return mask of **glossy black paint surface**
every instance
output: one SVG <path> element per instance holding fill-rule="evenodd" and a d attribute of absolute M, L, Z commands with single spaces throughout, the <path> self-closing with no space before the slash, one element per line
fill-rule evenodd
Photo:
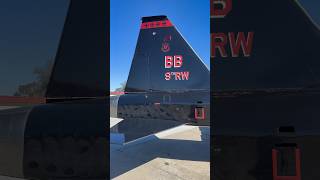
<path fill-rule="evenodd" d="M 318 161 L 320 160 L 318 153 L 320 149 L 319 143 L 320 132 L 319 134 L 320 125 L 319 121 L 320 95 L 318 91 L 314 92 L 290 92 L 279 94 L 249 95 L 221 98 L 215 98 L 214 118 L 218 120 L 214 122 L 213 152 L 213 156 L 215 164 L 216 179 L 230 179 L 234 178 L 245 179 L 272 179 L 272 150 L 277 146 L 290 143 L 294 144 L 301 150 L 301 171 L 303 179 L 316 179 L 320 178 Z"/>
<path fill-rule="evenodd" d="M 52 1 L 24 1 L 15 0 L 11 1 L 0 1 L 0 21 L 2 25 L 0 31 L 0 47 L 1 51 L 0 56 L 0 96 L 12 96 L 17 95 L 21 96 L 44 97 L 46 89 L 46 84 L 50 75 L 55 56 L 59 43 L 59 39 L 62 33 L 65 20 L 69 5 L 70 0 Z"/>
<path fill-rule="evenodd" d="M 25 108 L 5 110 L 0 112 L 2 129 L 8 129 L 8 133 L 2 135 L 0 169 L 1 175 L 26 178 L 39 179 L 57 179 L 61 178 L 78 179 L 80 178 L 89 179 L 95 178 L 100 179 L 105 179 L 108 175 L 108 170 L 109 166 L 108 159 L 109 140 L 108 131 L 108 114 L 105 110 L 109 108 L 107 99 L 92 99 L 58 103 L 53 103 Z"/>
<path fill-rule="evenodd" d="M 246 58 L 241 52 L 239 57 L 232 57 L 228 43 L 225 50 L 228 52 L 228 57 L 222 58 L 219 53 L 212 59 L 214 71 L 212 75 L 214 81 L 212 87 L 214 91 L 247 90 L 251 90 L 277 88 L 296 88 L 310 86 L 319 83 L 320 73 L 318 55 L 320 36 L 319 29 L 311 20 L 298 3 L 291 0 L 258 2 L 253 0 L 248 0 L 232 1 L 232 9 L 228 15 L 224 18 L 211 18 L 211 33 L 224 33 L 235 32 L 233 33 L 244 32 L 247 38 L 249 32 L 254 32 L 251 55 Z M 268 8 L 272 6 L 272 10 Z"/>
<path fill-rule="evenodd" d="M 109 16 L 108 1 L 102 0 L 97 0 L 89 3 L 85 0 L 75 0 L 71 2 L 60 43 L 60 45 L 56 56 L 55 63 L 49 84 L 47 89 L 46 96 L 50 98 L 79 97 L 104 97 L 109 90 L 107 79 L 107 69 L 109 69 L 108 56 L 109 42 L 108 44 L 109 22 Z"/>
<path fill-rule="evenodd" d="M 209 92 L 186 92 L 184 93 L 148 93 L 128 94 L 121 96 L 118 103 L 118 116 L 124 118 L 151 118 L 169 120 L 174 120 L 182 123 L 209 124 L 210 115 L 208 110 L 206 116 L 206 120 L 202 120 L 196 121 L 194 117 L 194 108 L 197 106 L 208 108 L 209 107 L 208 96 Z"/>
<path fill-rule="evenodd" d="M 212 80 L 212 105 L 213 119 L 212 128 L 213 136 L 212 140 L 213 156 L 213 179 L 218 180 L 232 179 L 245 180 L 274 180 L 272 149 L 280 151 L 277 173 L 280 176 L 294 176 L 299 173 L 294 169 L 296 156 L 292 155 L 296 148 L 300 150 L 301 161 L 300 163 L 301 179 L 306 180 L 320 179 L 319 164 L 320 156 L 318 152 L 320 148 L 319 143 L 320 125 L 319 120 L 319 89 L 317 88 L 319 79 L 319 65 L 317 52 L 320 48 L 319 44 L 320 36 L 319 30 L 296 1 L 287 0 L 279 1 L 274 0 L 266 1 L 240 0 L 242 1 L 232 1 L 232 11 L 224 18 L 211 18 L 211 33 L 246 32 L 254 32 L 251 56 L 245 57 L 240 52 L 240 57 L 232 57 L 229 52 L 229 57 L 216 56 L 211 59 L 213 63 Z M 229 44 L 225 47 L 229 51 Z"/>
<path fill-rule="evenodd" d="M 93 99 L 91 100 L 85 100 L 63 103 L 49 104 L 36 107 L 31 112 L 25 129 L 24 154 L 24 176 L 45 179 L 49 177 L 77 179 L 82 178 L 107 178 L 109 165 L 108 158 L 109 139 L 107 126 L 108 116 L 106 110 L 108 107 L 108 101 L 105 99 Z"/>
<path fill-rule="evenodd" d="M 107 74 L 108 64 L 108 33 L 109 13 L 108 1 L 102 0 L 91 1 L 81 0 L 72 0 L 68 12 L 53 70 L 49 82 L 45 99 L 39 99 L 42 104 L 36 104 L 35 101 L 23 99 L 26 104 L 15 104 L 10 107 L 0 107 L 0 175 L 30 179 L 52 180 L 57 179 L 107 179 L 109 175 L 109 112 L 109 103 L 108 98 L 109 87 Z M 11 103 L 21 99 L 11 99 Z"/>
<path fill-rule="evenodd" d="M 180 91 L 203 90 L 209 91 L 210 87 L 209 80 L 209 70 L 174 26 L 169 27 L 165 27 L 145 29 L 141 29 L 139 35 L 128 79 L 125 90 L 125 92 L 138 92 L 161 91 Z M 179 55 L 183 57 L 183 63 L 182 67 L 176 68 L 165 68 L 165 56 L 174 56 Z M 190 74 L 189 80 L 165 80 L 165 72 L 177 72 L 184 72 L 188 71 Z M 149 18 L 148 21 L 160 21 L 168 20 L 168 18 L 164 16 L 154 16 L 156 17 Z M 166 52 L 161 50 L 164 42 L 168 43 L 170 50 Z"/>
<path fill-rule="evenodd" d="M 209 92 L 204 92 L 166 93 L 155 92 L 153 93 L 130 93 L 116 97 L 117 96 L 110 97 L 111 101 L 110 108 L 116 111 L 113 117 L 125 119 L 118 125 L 116 133 L 124 133 L 126 137 L 126 141 L 128 141 L 167 129 L 183 124 L 190 124 L 202 126 L 210 126 L 210 113 Z M 195 119 L 195 108 L 197 107 L 204 108 L 205 118 L 200 120 Z"/>

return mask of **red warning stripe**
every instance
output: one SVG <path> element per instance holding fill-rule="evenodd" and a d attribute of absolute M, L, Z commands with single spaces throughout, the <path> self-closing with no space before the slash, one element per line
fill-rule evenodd
<path fill-rule="evenodd" d="M 7 105 L 24 104 L 42 104 L 46 103 L 46 98 L 38 97 L 26 97 L 10 96 L 0 96 L 0 105 Z"/>
<path fill-rule="evenodd" d="M 167 27 L 171 27 L 174 25 L 168 20 L 165 20 L 161 21 L 157 21 L 149 22 L 145 22 L 141 24 L 141 29 L 145 29 L 158 28 Z"/>
<path fill-rule="evenodd" d="M 125 92 L 121 92 L 115 91 L 117 92 L 110 92 L 110 95 L 121 95 L 125 94 Z"/>

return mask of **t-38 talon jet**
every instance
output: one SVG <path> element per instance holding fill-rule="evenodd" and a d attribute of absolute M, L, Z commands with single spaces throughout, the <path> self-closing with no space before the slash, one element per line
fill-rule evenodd
<path fill-rule="evenodd" d="M 47 89 L 46 98 L 42 99 L 19 97 L 0 97 L 0 106 L 10 106 L 0 109 L 0 175 L 30 179 L 106 179 L 109 171 L 109 136 L 107 126 L 109 118 L 108 116 L 109 104 L 107 92 L 109 91 L 107 79 L 108 59 L 107 49 L 109 48 L 108 41 L 109 8 L 106 0 L 96 0 L 92 1 L 80 0 L 72 0 L 69 6 L 68 12 L 50 80 Z M 27 104 L 29 106 L 18 107 L 11 106 L 21 106 Z"/>
<path fill-rule="evenodd" d="M 319 51 L 320 47 L 320 33 L 319 28 L 299 3 L 305 0 L 269 0 L 265 1 L 245 0 L 212 0 L 211 18 L 212 60 L 214 69 L 212 78 L 213 88 L 213 139 L 213 161 L 214 167 L 213 180 L 311 180 L 320 179 L 320 136 L 320 91 L 319 87 L 320 71 Z M 318 4 L 308 8 L 320 8 L 318 1 L 305 1 L 306 4 Z"/>
<path fill-rule="evenodd" d="M 111 117 L 123 119 L 122 120 L 111 124 L 116 125 L 115 131 L 125 134 L 125 141 L 129 141 L 144 135 L 151 134 L 180 124 L 209 125 L 210 119 L 209 103 L 210 91 L 210 72 L 202 61 L 166 16 L 154 16 L 150 17 L 143 17 L 137 44 L 125 90 L 123 95 L 110 97 L 110 107 Z"/>

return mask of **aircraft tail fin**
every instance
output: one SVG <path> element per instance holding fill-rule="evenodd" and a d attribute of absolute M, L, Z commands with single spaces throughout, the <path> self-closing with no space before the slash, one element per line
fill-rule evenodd
<path fill-rule="evenodd" d="M 125 92 L 137 92 L 160 91 L 180 91 L 203 90 L 209 90 L 210 86 L 209 79 L 209 70 L 171 22 L 166 16 L 152 16 L 150 17 L 143 17 L 135 52 L 125 90 Z"/>
<path fill-rule="evenodd" d="M 109 21 L 108 12 L 109 11 L 106 0 L 96 0 L 91 2 L 84 0 L 72 0 L 70 4 L 61 39 L 50 80 L 47 88 L 46 97 L 50 99 L 88 97 L 97 97 L 106 96 L 107 92 L 109 92 L 107 77 L 107 71 L 109 64 L 107 50 L 109 48 L 108 39 L 109 37 L 107 33 L 109 32 L 108 25 Z"/>
<path fill-rule="evenodd" d="M 239 1 L 233 0 L 212 0 L 211 23 L 211 40 L 212 44 L 211 53 L 211 59 L 214 69 L 213 73 L 214 91 L 236 91 L 243 90 L 248 91 L 253 91 L 269 89 L 285 89 L 300 88 L 315 84 L 320 83 L 320 62 L 319 64 L 320 34 L 319 27 L 314 23 L 298 1 L 294 0 L 275 0 L 261 1 L 243 0 Z"/>

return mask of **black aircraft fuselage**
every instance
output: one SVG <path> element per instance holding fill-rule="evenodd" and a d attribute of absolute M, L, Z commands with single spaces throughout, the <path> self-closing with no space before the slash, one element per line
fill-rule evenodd
<path fill-rule="evenodd" d="M 202 125 L 208 126 L 210 121 L 210 116 L 209 112 L 210 104 L 208 94 L 211 92 L 203 91 L 197 91 L 195 92 L 153 92 L 129 93 L 119 96 L 111 96 L 110 105 L 111 110 L 117 109 L 117 114 L 112 114 L 111 112 L 112 117 L 123 118 L 121 119 L 132 118 L 136 118 L 172 120 L 176 121 L 182 124 L 189 123 L 187 124 Z"/>

